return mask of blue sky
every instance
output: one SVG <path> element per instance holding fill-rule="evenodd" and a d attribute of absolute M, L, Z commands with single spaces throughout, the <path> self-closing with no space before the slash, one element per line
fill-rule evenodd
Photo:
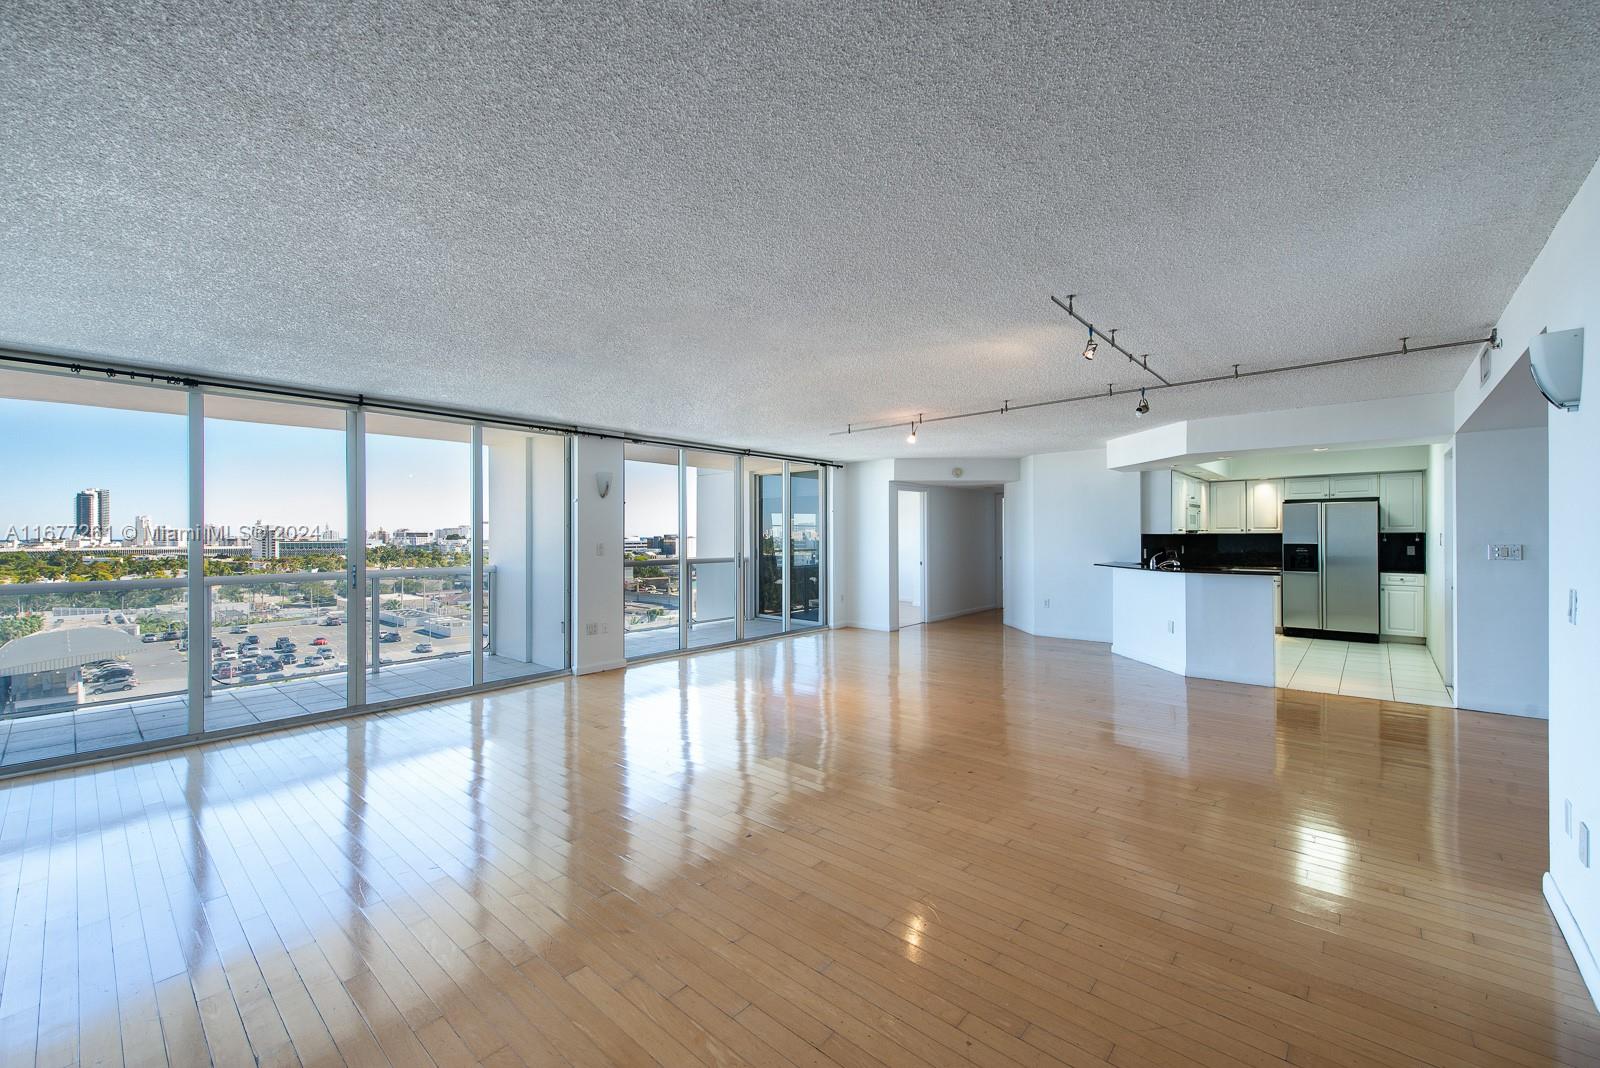
<path fill-rule="evenodd" d="M 154 524 L 181 527 L 187 523 L 187 424 L 183 416 L 69 404 L 0 399 L 0 442 L 8 461 L 0 478 L 0 537 L 10 526 L 71 526 L 75 493 L 89 487 L 111 490 L 112 525 L 119 530 L 139 515 L 149 515 Z M 272 525 L 345 528 L 344 435 L 340 431 L 215 419 L 206 423 L 207 522 L 238 529 L 259 519 Z M 370 528 L 436 529 L 470 522 L 469 446 L 465 443 L 374 434 L 368 438 L 368 523 Z M 668 465 L 628 463 L 625 532 L 631 538 L 676 530 L 676 468 Z"/>

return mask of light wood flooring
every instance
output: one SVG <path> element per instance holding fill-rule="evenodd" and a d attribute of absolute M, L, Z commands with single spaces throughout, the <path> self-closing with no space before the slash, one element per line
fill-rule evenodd
<path fill-rule="evenodd" d="M 983 615 L 891 633 L 824 632 L 87 769 L 0 784 L 0 1064 L 799 1065 L 1490 1065 L 1600 1062 L 1600 1021 L 1538 892 L 1545 853 L 1545 725 L 1535 721 L 1338 696 L 1186 680 L 1111 655 L 1105 646 L 1027 637 Z"/>

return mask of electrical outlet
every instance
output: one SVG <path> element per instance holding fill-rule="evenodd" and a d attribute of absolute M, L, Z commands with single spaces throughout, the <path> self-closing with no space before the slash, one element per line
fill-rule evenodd
<path fill-rule="evenodd" d="M 1521 561 L 1523 557 L 1523 546 L 1519 544 L 1490 544 L 1488 548 L 1487 557 L 1490 561 Z"/>
<path fill-rule="evenodd" d="M 599 623 L 590 622 L 585 625 L 585 632 L 586 636 L 598 636 L 599 632 Z"/>
<path fill-rule="evenodd" d="M 602 558 L 605 554 L 605 543 L 596 543 L 595 548 L 595 555 Z"/>
<path fill-rule="evenodd" d="M 1045 598 L 1043 601 L 1043 606 L 1045 609 L 1049 609 L 1051 603 L 1049 598 Z"/>

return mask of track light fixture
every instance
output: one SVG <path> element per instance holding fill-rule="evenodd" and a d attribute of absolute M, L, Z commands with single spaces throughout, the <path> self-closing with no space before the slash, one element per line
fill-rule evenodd
<path fill-rule="evenodd" d="M 1135 410 L 1135 415 L 1141 417 L 1149 412 L 1150 406 L 1145 395 L 1145 389 L 1141 386 L 1139 400 Z"/>
<path fill-rule="evenodd" d="M 1083 358 L 1092 361 L 1095 357 L 1098 347 L 1093 326 L 1088 327 L 1088 339 L 1082 353 Z"/>
<path fill-rule="evenodd" d="M 910 430 L 905 441 L 911 445 L 917 444 L 918 429 L 921 419 L 919 415 L 918 420 L 910 424 Z"/>

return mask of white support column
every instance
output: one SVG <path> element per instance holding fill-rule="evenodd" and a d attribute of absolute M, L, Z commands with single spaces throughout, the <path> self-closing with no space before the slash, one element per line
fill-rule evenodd
<path fill-rule="evenodd" d="M 346 605 L 347 687 L 347 706 L 355 707 L 367 704 L 366 683 L 369 631 L 368 608 L 368 584 L 365 552 L 367 537 L 366 531 L 365 436 L 364 413 L 359 407 L 347 410 L 346 433 L 347 542 L 347 566 L 348 592 Z"/>
<path fill-rule="evenodd" d="M 523 476 L 524 529 L 523 544 L 524 551 L 523 574 L 527 588 L 523 595 L 524 621 L 523 661 L 532 664 L 535 660 L 536 551 L 535 520 L 535 439 L 531 436 L 524 441 Z"/>
<path fill-rule="evenodd" d="M 204 395 L 198 388 L 188 392 L 188 517 L 189 535 L 187 544 L 188 648 L 187 692 L 188 698 L 187 732 L 191 734 L 202 734 L 205 729 L 205 708 L 211 659 L 209 591 L 204 580 Z"/>
<path fill-rule="evenodd" d="M 471 434 L 471 474 L 470 505 L 471 509 L 470 628 L 472 683 L 475 687 L 484 682 L 484 657 L 483 642 L 486 614 L 484 587 L 483 454 L 483 427 L 479 424 L 473 424 Z"/>

